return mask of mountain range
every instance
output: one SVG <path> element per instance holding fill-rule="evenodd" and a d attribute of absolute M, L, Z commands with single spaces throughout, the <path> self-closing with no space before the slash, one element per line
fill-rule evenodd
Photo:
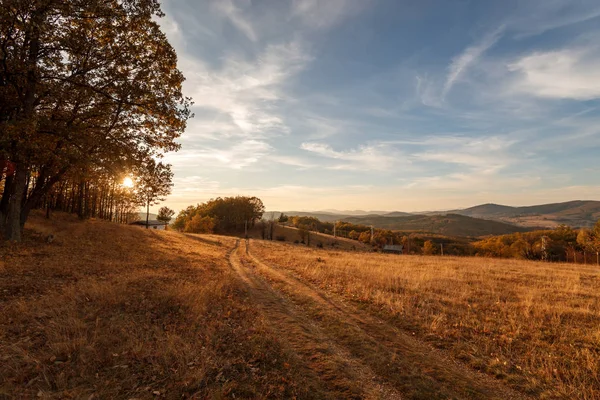
<path fill-rule="evenodd" d="M 600 218 L 600 201 L 586 201 L 576 200 L 567 202 L 518 207 L 509 206 L 489 203 L 463 209 L 412 213 L 397 211 L 392 212 L 370 211 L 348 211 L 326 210 L 313 212 L 285 211 L 285 215 L 311 216 L 326 222 L 344 221 L 357 224 L 372 225 L 379 228 L 412 231 L 422 231 L 455 236 L 476 236 L 495 235 L 518 232 L 534 229 L 553 228 L 559 225 L 563 224 L 576 228 L 593 226 Z"/>

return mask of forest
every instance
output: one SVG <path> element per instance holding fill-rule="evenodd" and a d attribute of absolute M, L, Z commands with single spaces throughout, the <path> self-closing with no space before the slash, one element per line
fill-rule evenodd
<path fill-rule="evenodd" d="M 140 204 L 148 208 L 170 192 L 172 184 L 171 166 L 160 161 L 165 152 L 178 150 L 176 140 L 185 129 L 190 113 L 191 100 L 182 94 L 181 87 L 184 77 L 177 67 L 177 55 L 161 31 L 158 19 L 163 16 L 158 0 L 126 0 L 122 1 L 84 0 L 67 1 L 59 0 L 34 1 L 6 0 L 0 8 L 0 229 L 6 240 L 21 241 L 23 228 L 32 209 L 43 207 L 46 211 L 61 210 L 78 214 L 80 218 L 93 217 L 126 223 Z"/>
<path fill-rule="evenodd" d="M 462 256 L 479 256 L 581 263 L 600 263 L 600 221 L 591 229 L 586 228 L 576 229 L 562 224 L 555 229 L 539 230 L 481 238 L 477 240 L 420 232 L 408 232 L 374 228 L 371 238 L 371 227 L 340 221 L 335 224 L 335 235 L 355 240 L 381 248 L 386 244 L 403 244 L 405 253 L 431 255 L 440 254 Z M 314 217 L 304 216 L 287 216 L 282 214 L 278 221 L 305 231 L 312 231 L 334 235 L 334 223 L 321 221 Z"/>

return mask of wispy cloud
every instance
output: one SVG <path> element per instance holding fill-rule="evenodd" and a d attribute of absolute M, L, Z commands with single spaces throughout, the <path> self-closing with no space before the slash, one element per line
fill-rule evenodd
<path fill-rule="evenodd" d="M 259 39 L 251 22 L 244 18 L 243 11 L 235 4 L 233 0 L 219 0 L 211 4 L 220 12 L 241 32 L 250 40 L 254 43 Z"/>
<path fill-rule="evenodd" d="M 502 24 L 500 27 L 488 33 L 479 41 L 475 44 L 465 49 L 461 54 L 454 58 L 448 68 L 448 72 L 442 93 L 442 97 L 445 97 L 455 84 L 467 70 L 472 65 L 477 62 L 479 58 L 501 38 L 505 28 Z"/>
<path fill-rule="evenodd" d="M 508 70 L 520 75 L 512 87 L 512 94 L 520 92 L 543 98 L 586 100 L 600 98 L 600 48 L 595 48 L 581 48 L 575 49 L 571 48 L 547 52 L 537 52 L 523 57 L 508 65 Z"/>
<path fill-rule="evenodd" d="M 207 144 L 198 148 L 182 150 L 177 153 L 170 153 L 165 156 L 165 161 L 175 164 L 179 170 L 186 170 L 201 169 L 210 166 L 214 169 L 242 169 L 253 165 L 257 163 L 274 149 L 265 141 L 249 139 L 241 139 L 233 143 L 224 143 L 220 146 L 216 146 Z"/>
<path fill-rule="evenodd" d="M 553 1 L 533 2 L 528 4 L 523 2 L 522 14 L 512 19 L 511 24 L 517 32 L 517 37 L 521 38 L 534 35 L 538 35 L 548 31 L 584 22 L 600 17 L 600 6 L 596 0 L 581 0 L 576 2 L 568 0 L 551 0 Z"/>
<path fill-rule="evenodd" d="M 303 23 L 311 27 L 325 29 L 330 28 L 342 20 L 349 15 L 357 13 L 360 9 L 366 6 L 367 0 L 329 0 L 325 1 L 319 0 L 293 0 L 292 7 L 292 15 L 301 19 Z"/>
<path fill-rule="evenodd" d="M 356 148 L 345 151 L 336 151 L 328 144 L 313 142 L 306 142 L 301 145 L 302 149 L 319 155 L 323 157 L 339 161 L 329 166 L 330 169 L 343 170 L 382 171 L 390 170 L 395 165 L 401 162 L 407 163 L 408 161 L 403 157 L 399 157 L 399 154 L 392 148 L 383 144 L 373 144 L 363 145 Z"/>
<path fill-rule="evenodd" d="M 464 193 L 483 193 L 488 192 L 497 193 L 508 190 L 513 191 L 523 188 L 530 188 L 540 184 L 542 180 L 540 176 L 521 173 L 509 175 L 499 175 L 492 171 L 476 171 L 448 174 L 441 176 L 419 177 L 411 181 L 406 187 L 410 189 L 426 189 L 450 191 L 458 191 Z"/>
<path fill-rule="evenodd" d="M 434 141 L 429 140 L 426 145 L 430 150 L 414 154 L 413 157 L 421 161 L 437 161 L 452 164 L 462 165 L 485 171 L 496 171 L 510 164 L 518 158 L 515 155 L 511 154 L 510 149 L 516 143 L 516 140 L 498 136 L 480 137 L 476 138 L 460 137 L 442 137 L 438 138 Z"/>
<path fill-rule="evenodd" d="M 198 59 L 184 60 L 190 62 L 187 87 L 189 87 L 196 106 L 214 110 L 225 116 L 244 134 L 254 137 L 267 135 L 271 133 L 285 133 L 288 129 L 283 120 L 276 110 L 278 103 L 287 99 L 281 87 L 291 77 L 303 68 L 312 59 L 299 40 L 283 44 L 270 45 L 254 60 L 246 60 L 240 56 L 230 56 L 224 60 L 222 67 L 214 68 Z"/>

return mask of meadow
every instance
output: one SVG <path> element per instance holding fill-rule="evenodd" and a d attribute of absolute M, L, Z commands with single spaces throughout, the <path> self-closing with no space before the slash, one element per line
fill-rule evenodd
<path fill-rule="evenodd" d="M 0 246 L 0 398 L 87 399 L 104 398 L 169 399 L 189 398 L 408 399 L 474 399 L 567 398 L 592 399 L 600 397 L 598 374 L 600 349 L 600 273 L 595 267 L 498 259 L 392 255 L 334 249 L 324 241 L 324 249 L 275 241 L 149 230 L 94 220 L 82 221 L 72 215 L 57 213 L 49 220 L 36 212 L 27 226 L 24 243 Z M 294 237 L 295 230 L 280 231 Z"/>
<path fill-rule="evenodd" d="M 304 398 L 319 397 L 319 393 L 296 367 L 295 358 L 270 331 L 264 317 L 258 311 L 229 267 L 227 255 L 236 241 L 232 238 L 211 236 L 191 237 L 173 232 L 148 230 L 95 220 L 81 221 L 72 215 L 57 213 L 48 221 L 37 212 L 28 223 L 23 244 L 1 244 L 0 252 L 0 399 L 106 399 L 111 398 L 138 399 L 225 398 Z M 55 238 L 52 243 L 45 243 L 51 233 Z"/>
<path fill-rule="evenodd" d="M 250 253 L 273 267 L 291 272 L 300 279 L 342 298 L 391 322 L 396 326 L 447 352 L 470 367 L 505 382 L 523 394 L 541 398 L 568 398 L 591 399 L 600 397 L 600 270 L 592 266 L 478 258 L 385 255 L 312 249 L 300 246 L 253 240 Z"/>

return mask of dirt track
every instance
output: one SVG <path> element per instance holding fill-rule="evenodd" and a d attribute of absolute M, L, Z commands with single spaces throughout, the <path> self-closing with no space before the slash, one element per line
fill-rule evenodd
<path fill-rule="evenodd" d="M 477 373 L 452 360 L 443 353 L 420 342 L 408 333 L 401 331 L 382 320 L 345 302 L 338 297 L 299 279 L 291 273 L 275 265 L 268 265 L 252 255 L 249 242 L 239 240 L 228 256 L 231 266 L 245 284 L 249 294 L 264 314 L 282 341 L 287 342 L 296 353 L 307 373 L 314 376 L 323 392 L 332 398 L 408 398 L 430 399 L 434 398 L 515 399 L 524 397 L 489 377 Z"/>

